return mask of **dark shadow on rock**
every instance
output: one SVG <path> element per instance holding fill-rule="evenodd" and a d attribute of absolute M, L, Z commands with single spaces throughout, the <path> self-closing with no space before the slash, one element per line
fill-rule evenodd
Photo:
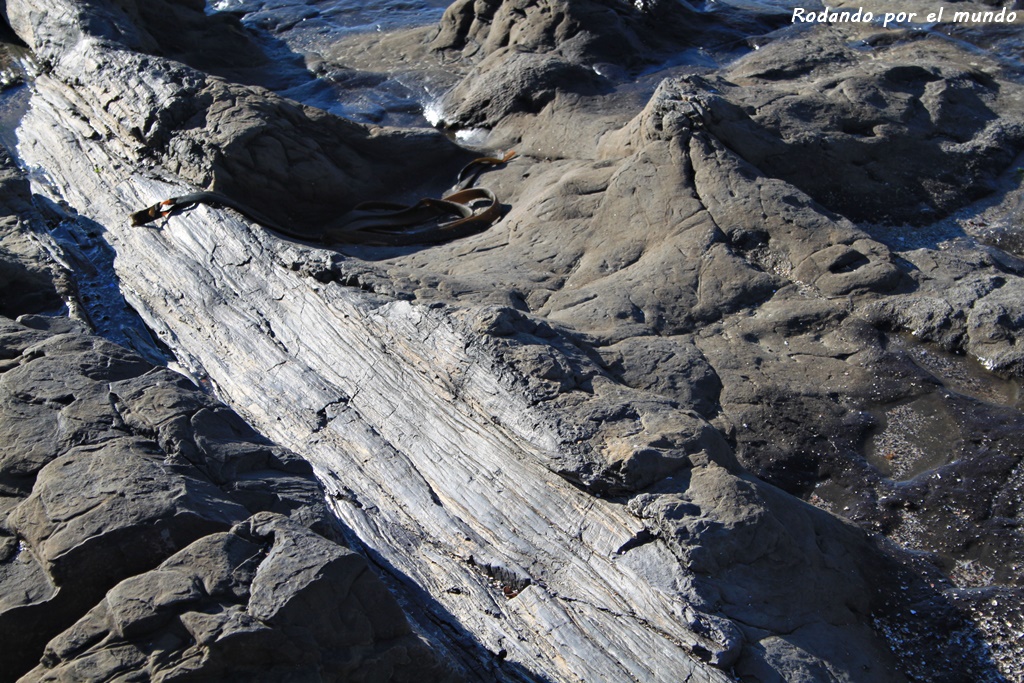
<path fill-rule="evenodd" d="M 835 671 L 844 671 L 855 680 L 887 681 L 924 680 L 945 683 L 1003 680 L 993 655 L 985 645 L 992 635 L 976 623 L 963 591 L 952 591 L 933 555 L 909 552 L 747 475 L 731 475 L 714 466 L 702 465 L 681 473 L 630 499 L 627 504 L 694 574 L 695 588 L 706 602 L 696 623 L 726 639 L 731 631 L 737 640 L 731 672 L 741 681 L 778 680 L 780 670 L 812 680 L 830 680 Z M 1012 595 L 1020 590 L 1006 586 L 1002 592 Z"/>
<path fill-rule="evenodd" d="M 556 683 L 547 677 L 534 672 L 519 664 L 507 660 L 505 651 L 494 652 L 488 649 L 463 627 L 457 618 L 414 580 L 392 564 L 378 552 L 362 543 L 350 530 L 345 537 L 347 545 L 366 557 L 376 568 L 376 572 L 395 594 L 403 596 L 403 604 L 409 617 L 427 636 L 434 643 L 439 644 L 461 670 L 467 682 L 490 683 L 495 680 L 504 683 Z"/>
<path fill-rule="evenodd" d="M 27 47 L 26 43 L 18 36 L 15 33 L 7 22 L 0 15 L 0 42 L 16 45 L 23 48 Z"/>
<path fill-rule="evenodd" d="M 0 144 L 0 315 L 13 317 L 24 314 L 61 312 L 65 308 L 55 280 L 55 273 L 36 257 L 42 256 L 35 245 L 27 242 L 25 232 L 36 224 L 32 215 L 29 185 L 25 177 L 17 168 L 4 147 Z"/>
<path fill-rule="evenodd" d="M 11 254 L 0 246 L 0 315 L 15 317 L 27 313 L 56 313 L 63 309 L 63 302 L 56 290 L 49 274 L 13 258 Z"/>
<path fill-rule="evenodd" d="M 431 249 L 440 245 L 454 243 L 492 229 L 510 209 L 510 205 L 500 205 L 500 216 L 490 224 L 482 224 L 468 232 L 449 238 L 444 238 L 440 227 L 436 223 L 414 226 L 407 231 L 398 233 L 399 238 L 414 240 L 410 244 L 399 246 L 362 245 L 356 242 L 346 242 L 343 237 L 336 241 L 328 242 L 325 247 L 366 262 L 382 261 Z M 320 272 L 313 276 L 324 283 L 332 281 L 348 284 L 348 275 L 345 271 L 345 264 L 335 261 L 332 265 L 330 272 Z M 415 235 L 418 230 L 429 236 L 419 243 L 415 242 Z M 435 233 L 440 236 L 434 238 Z"/>
<path fill-rule="evenodd" d="M 80 307 L 78 312 L 84 317 L 95 333 L 117 344 L 130 348 L 155 365 L 165 365 L 173 356 L 145 324 L 139 315 L 124 298 L 114 267 L 115 252 L 106 239 L 104 226 L 80 214 L 70 215 L 61 207 L 42 195 L 33 195 L 32 200 L 42 219 L 33 223 L 45 232 L 61 251 L 61 255 L 70 268 L 75 287 L 73 294 Z"/>

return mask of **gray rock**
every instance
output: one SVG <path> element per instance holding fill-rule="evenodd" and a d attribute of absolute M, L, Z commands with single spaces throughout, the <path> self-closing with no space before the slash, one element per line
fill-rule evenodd
<path fill-rule="evenodd" d="M 598 349 L 604 364 L 615 378 L 630 388 L 676 398 L 706 418 L 711 419 L 717 414 L 722 384 L 714 369 L 689 337 L 644 336 L 628 338 L 618 343 Z"/>
<path fill-rule="evenodd" d="M 38 662 L 46 640 L 58 636 L 44 664 L 28 680 L 105 676 L 128 667 L 150 676 L 165 669 L 207 678 L 242 667 L 261 667 L 268 656 L 276 661 L 266 680 L 277 680 L 287 671 L 329 670 L 328 678 L 374 676 L 373 671 L 414 669 L 430 678 L 441 671 L 430 650 L 411 635 L 401 610 L 360 557 L 308 529 L 336 538 L 340 533 L 327 514 L 322 493 L 307 462 L 260 437 L 234 413 L 194 388 L 183 376 L 149 365 L 133 354 L 71 325 L 49 325 L 59 331 L 43 330 L 43 319 L 27 319 L 31 327 L 4 319 L 0 339 L 7 365 L 0 377 L 0 431 L 8 442 L 0 466 L 4 497 L 0 567 L 0 626 L 10 647 L 4 650 L 4 671 L 23 672 Z M 232 566 L 206 581 L 210 592 L 224 591 L 249 600 L 254 615 L 240 623 L 231 604 L 215 609 L 196 589 L 196 579 L 152 568 L 189 544 L 217 544 L 225 531 L 259 511 L 238 533 L 251 541 L 246 556 L 233 555 L 240 564 L 269 552 L 260 574 L 250 574 L 244 588 L 231 584 Z M 194 641 L 168 625 L 169 612 L 206 600 L 195 615 L 212 641 L 210 656 L 199 656 L 189 649 Z M 322 605 L 333 609 L 343 597 L 345 617 L 324 615 L 315 635 L 290 634 L 298 623 L 313 621 Z M 171 563 L 178 569 L 203 573 L 216 559 L 186 553 Z M 286 661 L 264 649 L 276 643 L 293 658 Z M 114 644 L 93 649 L 107 627 Z M 225 614 L 220 626 L 210 622 L 211 612 Z M 346 570 L 333 569 L 343 558 Z M 321 580 L 327 588 L 309 588 Z"/>
<path fill-rule="evenodd" d="M 22 314 L 53 312 L 61 309 L 64 304 L 58 291 L 59 284 L 66 287 L 68 283 L 48 261 L 41 246 L 29 237 L 35 228 L 28 228 L 31 210 L 28 181 L 15 165 L 4 147 L 0 144 L 0 315 L 12 317 Z"/>
<path fill-rule="evenodd" d="M 751 99 L 796 90 L 794 105 L 823 98 L 821 76 L 850 84 L 854 123 L 866 116 L 863 103 L 878 93 L 894 120 L 923 106 L 938 122 L 910 119 L 914 131 L 966 127 L 961 114 L 979 111 L 967 92 L 1001 115 L 1018 86 L 975 53 L 921 41 L 938 64 L 905 66 L 911 47 L 898 36 L 868 64 L 816 30 L 739 64 L 725 76 L 750 79 L 749 93 L 721 77 L 684 75 L 662 81 L 646 105 L 559 89 L 535 103 L 487 102 L 487 88 L 560 79 L 592 45 L 539 20 L 521 25 L 527 58 L 494 44 L 451 105 L 516 145 L 522 157 L 487 178 L 512 206 L 504 220 L 482 234 L 430 249 L 321 249 L 280 239 L 227 212 L 203 206 L 146 231 L 125 227 L 124 213 L 213 176 L 268 208 L 294 205 L 288 179 L 274 177 L 282 148 L 322 145 L 328 131 L 343 131 L 352 149 L 447 149 L 436 137 L 365 131 L 153 56 L 147 63 L 190 78 L 183 89 L 126 48 L 83 38 L 58 54 L 51 72 L 35 81 L 35 106 L 21 127 L 26 155 L 53 175 L 62 199 L 108 229 L 119 277 L 133 304 L 186 365 L 209 381 L 264 434 L 312 461 L 338 514 L 402 590 L 417 628 L 479 680 L 724 680 L 738 674 L 765 680 L 863 680 L 941 679 L 966 672 L 976 680 L 996 680 L 999 665 L 979 642 L 1013 652 L 1013 641 L 966 621 L 950 587 L 968 582 L 949 567 L 972 559 L 972 543 L 987 549 L 975 587 L 1018 593 L 1006 577 L 1019 558 L 1014 512 L 1019 506 L 1019 409 L 990 407 L 946 390 L 946 376 L 896 346 L 894 331 L 919 325 L 956 349 L 970 342 L 1011 368 L 1019 319 L 1011 297 L 1021 276 L 1008 258 L 968 246 L 960 256 L 928 245 L 916 254 L 877 225 L 855 223 L 819 195 L 823 167 L 789 180 L 767 166 L 791 160 L 790 140 L 745 108 Z M 137 428 L 174 463 L 189 463 L 250 513 L 254 504 L 229 483 L 270 468 L 298 466 L 266 442 L 223 445 L 239 424 L 208 405 L 166 421 L 150 416 L 156 405 L 179 395 L 129 387 L 118 377 L 120 424 L 75 427 L 91 439 Z M 123 589 L 167 598 L 117 602 L 141 633 L 163 633 L 163 616 L 202 596 L 195 584 L 158 574 Z M 944 427 L 918 473 L 903 479 L 872 446 L 928 434 L 905 416 Z M 1012 111 L 960 149 L 946 147 L 928 163 L 999 162 L 998 144 L 1017 145 Z M 461 3 L 451 13 L 457 48 L 514 35 L 495 3 L 490 27 Z M 70 640 L 78 645 L 117 630 L 99 615 Z M 959 202 L 941 182 L 921 195 L 944 212 Z M 779 108 L 779 122 L 816 134 L 819 120 Z M 235 612 L 228 620 L 244 649 L 261 637 Z M 101 88 L 132 93 L 133 108 L 106 107 Z M 346 165 L 324 151 L 309 172 L 329 174 Z M 858 165 L 825 155 L 827 170 L 858 177 Z M 189 629 L 205 638 L 221 626 L 189 615 Z M 273 591 L 254 603 L 268 614 L 281 614 Z M 35 585 L 43 569 L 25 566 L 16 585 Z M 960 648 L 939 647 L 937 634 L 958 633 Z M 123 667 L 143 671 L 137 652 L 123 651 Z M 972 518 L 953 505 L 969 489 Z M 368 152 L 357 160 L 372 169 L 385 159 Z M 989 178 L 981 169 L 965 183 L 982 188 Z M 901 183 L 902 161 L 883 171 Z M 89 64 L 106 64 L 92 80 L 83 77 Z M 918 552 L 904 554 L 875 532 Z M 981 614 L 982 590 L 967 601 Z M 825 119 L 846 106 L 829 101 Z M 973 60 L 982 77 L 964 76 Z M 902 303 L 921 302 L 902 318 Z"/>
<path fill-rule="evenodd" d="M 444 125 L 452 129 L 482 127 L 490 128 L 507 116 L 518 113 L 536 114 L 552 101 L 560 90 L 578 93 L 596 92 L 600 80 L 592 70 L 552 55 L 521 52 L 506 49 L 490 54 L 454 88 L 446 94 L 442 102 L 444 109 Z"/>
<path fill-rule="evenodd" d="M 457 0 L 446 10 L 431 45 L 436 50 L 459 51 L 466 57 L 487 56 L 506 48 L 529 53 L 555 52 L 575 63 L 585 63 L 599 68 L 614 65 L 636 67 L 690 46 L 699 38 L 711 43 L 737 39 L 743 30 L 754 34 L 782 18 L 770 8 L 764 8 L 760 17 L 756 11 L 745 14 L 724 9 L 713 18 L 706 16 L 689 4 L 670 0 L 640 0 L 628 3 L 605 0 L 544 0 L 537 2 L 522 0 Z"/>
<path fill-rule="evenodd" d="M 8 21 L 55 73 L 87 84 L 97 99 L 53 91 L 54 107 L 73 107 L 67 96 L 93 110 L 81 134 L 115 137 L 120 151 L 138 163 L 155 158 L 169 171 L 199 187 L 223 193 L 273 219 L 298 237 L 317 241 L 325 224 L 362 201 L 387 198 L 406 199 L 435 195 L 442 189 L 434 175 L 440 169 L 453 174 L 469 157 L 439 133 L 416 130 L 392 130 L 359 125 L 277 96 L 264 89 L 221 79 L 187 65 L 159 55 L 180 56 L 175 48 L 146 37 L 166 34 L 166 17 L 161 4 L 95 3 L 83 17 L 71 1 L 50 12 L 46 22 L 34 22 L 31 4 L 19 1 L 6 4 Z M 222 15 L 204 24 L 201 6 L 170 4 L 167 12 L 189 16 L 180 38 L 164 41 L 201 44 L 212 34 L 228 33 Z M 105 94 L 123 89 L 131 81 L 132 103 L 123 97 L 106 106 Z M 109 50 L 110 59 L 91 52 L 98 49 Z M 47 88 L 44 78 L 36 87 Z"/>
<path fill-rule="evenodd" d="M 441 21 L 439 33 L 432 44 L 435 49 L 448 50 L 456 49 L 473 54 L 479 51 L 485 56 L 507 47 L 527 52 L 541 52 L 558 51 L 577 61 L 584 57 L 616 62 L 642 59 L 646 41 L 664 40 L 670 29 L 666 26 L 657 27 L 657 20 L 646 9 L 618 3 L 589 0 L 585 2 L 569 2 L 550 0 L 534 4 L 520 0 L 490 0 L 483 2 L 460 0 L 449 7 Z M 672 10 L 691 18 L 695 15 L 687 8 L 675 7 L 662 12 L 661 17 L 671 16 Z M 668 3 L 650 3 L 652 9 Z M 671 36 L 677 41 L 683 39 L 683 35 Z M 684 24 L 680 17 L 676 25 Z"/>
<path fill-rule="evenodd" d="M 894 663 L 886 647 L 877 643 L 866 618 L 877 606 L 875 590 L 870 586 L 879 558 L 866 535 L 811 506 L 795 506 L 783 492 L 750 480 L 745 481 L 713 465 L 694 468 L 687 478 L 631 499 L 629 509 L 650 522 L 656 535 L 664 539 L 695 574 L 696 586 L 707 601 L 716 605 L 718 613 L 730 619 L 736 640 L 745 643 L 734 652 L 733 670 L 737 676 L 764 679 L 780 676 L 819 680 L 825 671 L 869 672 L 873 680 L 899 679 L 886 669 Z M 801 672 L 806 669 L 817 672 L 811 675 Z"/>
<path fill-rule="evenodd" d="M 46 681 L 93 678 L 107 671 L 125 679 L 226 680 L 275 681 L 289 679 L 341 681 L 386 681 L 441 680 L 447 675 L 424 642 L 412 634 L 399 607 L 362 557 L 319 536 L 292 520 L 270 513 L 258 513 L 228 531 L 205 536 L 172 555 L 155 568 L 122 581 L 108 591 L 102 601 L 74 625 L 48 644 L 41 664 L 19 680 Z"/>
<path fill-rule="evenodd" d="M 708 103 L 707 127 L 732 149 L 763 172 L 795 185 L 826 207 L 853 220 L 918 225 L 930 223 L 996 190 L 997 178 L 1024 148 L 1024 124 L 1018 106 L 1020 84 L 1003 82 L 990 67 L 963 62 L 958 46 L 939 38 L 874 45 L 870 51 L 851 48 L 842 31 L 811 31 L 798 38 L 799 46 L 776 40 L 735 63 L 715 85 L 722 97 Z M 794 52 L 808 57 L 793 61 Z"/>
<path fill-rule="evenodd" d="M 1024 326 L 1024 283 L 1018 278 L 1003 282 L 997 281 L 998 288 L 980 299 L 972 306 L 966 322 L 967 330 L 967 350 L 981 361 L 985 367 L 996 372 L 1019 376 L 1024 375 L 1024 342 L 1021 338 L 1021 331 Z"/>
<path fill-rule="evenodd" d="M 975 358 L 987 369 L 1005 375 L 1021 376 L 1021 351 L 1018 338 L 1022 322 L 1019 305 L 1020 274 L 1013 265 L 986 252 L 960 247 L 936 253 L 915 252 L 907 256 L 918 269 L 915 278 L 919 284 L 916 291 L 870 304 L 866 310 L 868 316 L 879 326 L 891 326 L 907 330 L 917 337 L 938 344 L 951 351 L 969 354 Z"/>

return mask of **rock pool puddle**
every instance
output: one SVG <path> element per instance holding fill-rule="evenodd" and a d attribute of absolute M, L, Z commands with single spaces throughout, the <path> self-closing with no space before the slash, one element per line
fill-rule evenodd
<path fill-rule="evenodd" d="M 871 407 L 869 411 L 879 423 L 865 445 L 864 456 L 884 476 L 898 482 L 907 481 L 954 462 L 960 455 L 959 445 L 968 435 L 964 434 L 961 426 L 965 419 L 958 404 L 964 397 L 992 405 L 1020 410 L 1023 404 L 1020 380 L 1000 378 L 987 371 L 973 359 L 929 347 L 903 335 L 895 335 L 889 339 L 889 349 L 904 355 L 939 382 L 935 390 L 895 404 Z"/>
<path fill-rule="evenodd" d="M 953 446 L 962 436 L 959 427 L 942 395 L 931 393 L 891 407 L 871 411 L 879 422 L 879 428 L 865 445 L 865 455 L 869 462 L 886 476 L 896 481 L 906 481 L 924 473 L 950 463 L 955 457 Z"/>
<path fill-rule="evenodd" d="M 1014 378 L 1002 378 L 985 369 L 980 363 L 971 358 L 927 346 L 907 336 L 898 335 L 890 338 L 890 349 L 904 352 L 914 363 L 940 380 L 948 390 L 991 404 L 1019 409 L 1024 408 L 1024 402 L 1021 395 L 1021 380 Z"/>

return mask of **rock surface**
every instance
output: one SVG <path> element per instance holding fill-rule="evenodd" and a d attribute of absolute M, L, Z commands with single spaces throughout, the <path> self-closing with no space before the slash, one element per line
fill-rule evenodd
<path fill-rule="evenodd" d="M 68 324 L 48 331 L 49 319 L 30 315 L 19 324 L 4 318 L 2 332 L 4 370 L 0 378 L 0 428 L 7 443 L 0 478 L 3 489 L 3 606 L 0 627 L 5 635 L 4 672 L 23 672 L 42 661 L 24 680 L 92 679 L 115 671 L 148 677 L 171 674 L 209 677 L 256 668 L 271 681 L 281 676 L 261 658 L 272 647 L 281 670 L 315 672 L 330 679 L 372 677 L 371 671 L 392 668 L 395 680 L 443 678 L 443 670 L 424 643 L 411 634 L 403 613 L 362 557 L 313 531 L 339 538 L 307 462 L 259 437 L 232 412 L 200 393 L 178 374 L 152 366 L 133 354 Z M 316 619 L 324 620 L 314 636 L 307 633 Z"/>
<path fill-rule="evenodd" d="M 5 445 L 0 464 L 0 627 L 5 643 L 0 659 L 3 680 L 95 680 L 114 674 L 140 680 L 158 678 L 280 680 L 286 676 L 340 680 L 447 680 L 452 676 L 426 643 L 412 633 L 400 607 L 362 557 L 340 544 L 340 531 L 306 460 L 260 437 L 233 412 L 194 387 L 189 380 L 87 332 L 85 324 L 37 314 L 61 309 L 58 285 L 67 275 L 47 258 L 27 225 L 39 224 L 28 200 L 28 183 L 5 157 L 2 273 L 12 274 L 4 292 L 4 313 L 18 318 L 0 317 L 0 435 Z"/>
<path fill-rule="evenodd" d="M 28 180 L 17 170 L 6 149 L 0 148 L 0 196 L 4 197 L 0 218 L 0 315 L 8 316 L 59 311 L 64 308 L 64 301 L 58 291 L 58 281 L 65 290 L 69 285 L 64 273 L 47 267 L 47 256 L 41 244 L 32 240 L 31 236 L 38 228 L 27 224 L 31 213 Z"/>
<path fill-rule="evenodd" d="M 963 206 L 994 193 L 999 177 L 1024 147 L 1021 86 L 1001 81 L 996 63 L 965 62 L 963 48 L 944 40 L 902 40 L 861 49 L 843 31 L 809 33 L 793 45 L 775 41 L 735 64 L 707 87 L 722 94 L 705 98 L 707 128 L 739 155 L 765 173 L 789 182 L 829 209 L 857 221 L 891 224 L 931 224 Z M 794 62 L 794 51 L 804 57 Z"/>
<path fill-rule="evenodd" d="M 931 32 L 872 33 L 821 26 L 758 37 L 758 49 L 718 70 L 681 67 L 625 83 L 649 35 L 635 28 L 674 8 L 604 3 L 455 3 L 430 43 L 420 31 L 366 46 L 368 54 L 435 54 L 464 79 L 443 100 L 451 128 L 487 127 L 491 145 L 515 144 L 521 157 L 486 180 L 511 208 L 488 232 L 429 249 L 319 248 L 275 235 L 230 212 L 202 206 L 147 230 L 127 227 L 127 213 L 193 186 L 214 186 L 313 237 L 331 209 L 343 210 L 361 195 L 405 195 L 441 186 L 465 154 L 440 135 L 360 126 L 275 97 L 231 64 L 219 67 L 152 38 L 153 15 L 130 4 L 56 0 L 57 10 L 39 16 L 28 0 L 6 0 L 4 16 L 49 68 L 33 82 L 33 105 L 20 130 L 22 156 L 52 178 L 47 192 L 104 232 L 125 296 L 179 359 L 280 448 L 259 440 L 209 400 L 190 393 L 215 424 L 157 420 L 138 375 L 179 383 L 94 339 L 11 328 L 19 364 L 0 376 L 44 398 L 10 403 L 12 412 L 69 411 L 55 427 L 40 427 L 26 460 L 8 475 L 14 501 L 7 523 L 40 559 L 15 579 L 45 604 L 61 581 L 81 581 L 80 598 L 31 677 L 73 675 L 96 662 L 155 672 L 143 653 L 159 641 L 183 675 L 196 661 L 185 643 L 206 643 L 204 672 L 228 670 L 251 648 L 274 649 L 273 681 L 310 666 L 350 667 L 388 657 L 399 679 L 416 666 L 444 675 L 397 618 L 348 627 L 330 609 L 313 619 L 296 606 L 348 597 L 346 581 L 372 582 L 353 556 L 306 530 L 309 514 L 325 525 L 310 479 L 290 472 L 298 452 L 314 466 L 331 505 L 442 659 L 471 680 L 1021 681 L 1021 488 L 1022 262 L 971 224 L 1006 216 L 1000 235 L 1019 234 L 1017 156 L 1024 147 L 1021 73 Z M 102 586 L 89 584 L 93 572 L 59 572 L 65 555 L 90 552 L 73 535 L 92 522 L 87 498 L 66 503 L 72 526 L 45 514 L 60 484 L 47 476 L 58 467 L 101 468 L 107 457 L 133 465 L 91 476 L 127 493 L 117 514 L 129 530 L 151 517 L 171 534 L 163 555 Z M 42 372 L 50 355 L 132 376 L 75 380 Z M 246 562 L 255 546 L 267 552 L 264 564 L 299 578 L 267 594 Z M 134 504 L 155 470 L 174 476 L 147 507 Z M 201 33 L 236 24 L 179 3 Z M 628 29 L 618 53 L 596 19 L 610 12 Z M 107 411 L 98 424 L 73 421 L 80 400 Z M 97 538 L 95 547 L 123 547 L 123 541 Z M 308 554 L 288 555 L 299 541 L 311 543 Z M 983 43 L 984 26 L 961 37 Z M 767 33 L 773 17 L 750 18 Z"/>
<path fill-rule="evenodd" d="M 444 671 L 423 642 L 411 635 L 401 609 L 362 557 L 315 534 L 302 524 L 274 513 L 260 512 L 227 531 L 206 535 L 174 554 L 152 570 L 121 581 L 79 621 L 48 644 L 40 665 L 22 680 L 88 680 L 109 671 L 150 679 L 169 676 L 182 680 L 386 680 L 405 681 L 444 680 Z"/>

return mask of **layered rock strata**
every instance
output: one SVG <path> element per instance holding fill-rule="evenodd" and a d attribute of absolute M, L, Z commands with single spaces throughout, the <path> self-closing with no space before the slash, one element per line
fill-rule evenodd
<path fill-rule="evenodd" d="M 5 637 L 4 672 L 23 672 L 39 663 L 23 680 L 86 680 L 116 672 L 138 676 L 252 676 L 254 680 L 277 680 L 284 674 L 342 679 L 371 678 L 378 669 L 391 669 L 394 679 L 443 678 L 444 673 L 425 644 L 411 633 L 402 611 L 362 558 L 335 541 L 340 538 L 307 462 L 259 437 L 231 411 L 197 391 L 181 375 L 152 366 L 133 354 L 60 321 L 30 316 L 3 322 L 3 373 L 0 377 L 0 420 L 7 445 L 3 462 L 3 608 L 0 619 Z"/>
<path fill-rule="evenodd" d="M 323 491 L 305 460 L 258 435 L 232 411 L 196 388 L 189 380 L 87 331 L 86 324 L 61 317 L 62 297 L 76 297 L 67 272 L 49 258 L 61 247 L 47 235 L 29 200 L 27 179 L 4 157 L 3 229 L 0 239 L 4 316 L 0 318 L 0 435 L 5 447 L 0 463 L 0 628 L 5 644 L 0 656 L 2 680 L 99 680 L 115 675 L 131 679 L 276 680 L 294 676 L 309 680 L 453 680 L 453 674 L 411 629 L 401 608 L 363 558 L 341 543 L 341 529 L 326 507 Z"/>
<path fill-rule="evenodd" d="M 443 169 L 462 156 L 442 135 L 361 128 L 207 72 L 181 51 L 117 37 L 148 32 L 146 14 L 115 5 L 63 3 L 47 16 L 33 15 L 23 0 L 7 0 L 6 18 L 49 66 L 34 82 L 33 106 L 20 131 L 25 161 L 48 170 L 60 199 L 106 231 L 124 294 L 168 346 L 264 435 L 313 463 L 331 506 L 407 604 L 417 627 L 470 678 L 493 680 L 990 680 L 1014 676 L 1019 597 L 1020 415 L 1016 398 L 993 400 L 990 382 L 972 389 L 960 365 L 898 349 L 893 331 L 907 330 L 1019 377 L 1021 263 L 1012 253 L 944 233 L 942 245 L 886 221 L 934 222 L 986 192 L 1010 190 L 1013 159 L 1023 144 L 1018 76 L 939 38 L 893 34 L 867 52 L 850 49 L 862 36 L 817 30 L 795 40 L 770 42 L 720 73 L 675 73 L 636 109 L 588 62 L 608 55 L 571 21 L 549 32 L 550 12 L 500 3 L 453 6 L 432 47 L 449 51 L 476 41 L 465 81 L 448 95 L 446 121 L 491 129 L 492 140 L 515 143 L 522 157 L 487 180 L 512 207 L 504 220 L 483 234 L 430 249 L 321 248 L 272 234 L 232 213 L 202 206 L 150 229 L 129 228 L 126 214 L 195 185 L 218 187 L 315 236 L 332 205 L 343 211 L 357 194 L 406 194 L 424 168 Z M 171 595 L 160 611 L 192 624 L 191 605 L 223 604 L 237 588 L 194 593 L 173 586 L 216 581 L 185 549 L 117 591 L 52 643 L 43 667 L 74 666 L 85 632 L 117 645 L 134 636 L 96 629 L 139 595 Z M 205 535 L 217 558 L 268 541 L 269 517 L 242 522 L 240 512 Z M 938 414 L 953 446 L 930 444 L 907 416 L 920 421 Z M 349 633 L 325 617 L 309 636 L 322 648 Z M 510 51 L 499 32 L 498 11 L 524 15 L 503 28 L 527 42 Z M 880 150 L 897 142 L 928 154 L 888 159 Z M 114 32 L 84 18 L 95 12 L 126 24 Z M 877 205 L 868 201 L 886 183 L 906 188 Z M 832 193 L 825 169 L 835 171 L 852 192 Z M 804 149 L 822 150 L 806 166 Z"/>

